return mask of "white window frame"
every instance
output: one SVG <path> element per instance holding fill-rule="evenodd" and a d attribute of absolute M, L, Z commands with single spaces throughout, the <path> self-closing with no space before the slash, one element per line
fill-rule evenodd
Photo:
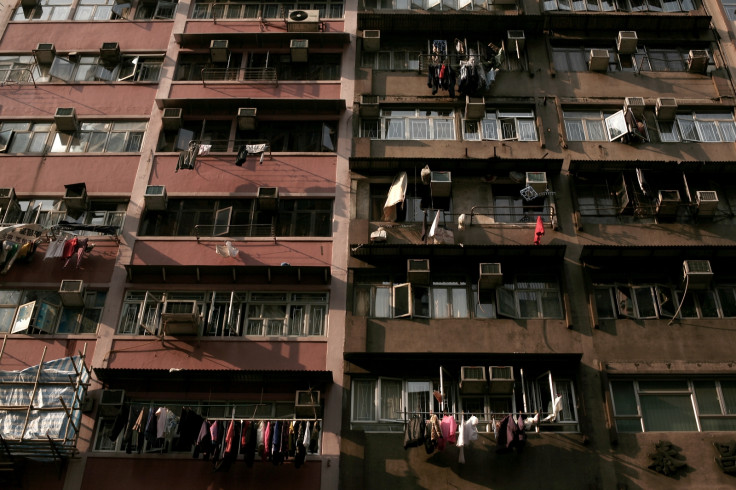
<path fill-rule="evenodd" d="M 674 122 L 658 122 L 662 142 L 692 142 L 707 143 L 736 142 L 736 122 L 733 113 L 708 113 L 701 111 L 677 114 Z"/>
<path fill-rule="evenodd" d="M 455 128 L 455 118 L 454 111 L 450 109 L 433 110 L 413 109 L 396 109 L 392 110 L 383 110 L 380 119 L 380 136 L 374 139 L 396 140 L 445 141 L 456 141 Z M 426 124 L 426 137 L 419 137 L 420 135 L 413 132 L 415 128 L 418 128 L 417 124 Z M 426 115 L 428 111 L 435 114 Z M 365 133 L 365 125 L 361 127 Z M 447 134 L 451 128 L 451 134 Z"/>
<path fill-rule="evenodd" d="M 559 284 L 559 280 L 555 281 L 556 286 L 552 287 L 532 288 L 523 288 L 519 286 L 518 278 L 514 278 L 512 282 L 504 284 L 496 289 L 496 304 L 497 316 L 518 319 L 559 319 L 564 318 L 565 313 L 562 298 L 562 291 Z M 523 297 L 530 293 L 534 294 L 537 307 L 538 315 L 534 317 L 522 316 L 520 302 L 524 299 L 531 299 Z M 545 310 L 543 296 L 547 293 L 556 294 L 558 306 L 560 312 L 560 316 L 548 316 Z M 536 283 L 530 278 L 524 277 L 523 283 Z M 545 276 L 540 282 L 546 284 L 551 282 L 544 280 L 552 277 Z"/>
<path fill-rule="evenodd" d="M 609 141 L 608 133 L 606 127 L 606 118 L 611 116 L 617 111 L 591 110 L 565 110 L 563 113 L 563 119 L 565 127 L 566 141 Z M 599 125 L 600 134 L 591 131 L 593 124 Z"/>
<path fill-rule="evenodd" d="M 476 141 L 480 140 L 501 141 L 539 141 L 534 110 L 521 110 L 499 109 L 497 110 L 487 111 L 485 117 L 481 120 L 463 120 L 463 136 L 465 140 Z M 474 130 L 468 126 L 476 126 Z M 506 134 L 508 128 L 511 132 Z"/>
<path fill-rule="evenodd" d="M 90 334 L 96 333 L 106 297 L 105 293 L 101 291 L 87 291 L 84 298 L 85 304 L 81 307 L 64 307 L 57 292 L 52 290 L 43 290 L 33 291 L 37 299 L 21 303 L 29 290 L 22 290 L 4 289 L 3 292 L 17 292 L 17 299 L 15 303 L 6 303 L 0 304 L 3 310 L 15 310 L 11 317 L 5 334 L 37 335 L 49 335 Z M 97 324 L 93 332 L 80 332 L 81 326 L 86 317 L 87 312 L 93 310 L 99 313 Z M 74 323 L 73 331 L 58 332 L 58 329 L 65 312 L 70 312 L 75 316 L 71 319 Z M 96 299 L 101 293 L 103 306 L 97 306 Z"/>

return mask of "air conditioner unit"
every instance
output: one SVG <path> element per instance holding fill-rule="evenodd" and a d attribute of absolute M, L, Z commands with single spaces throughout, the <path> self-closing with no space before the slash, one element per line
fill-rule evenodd
<path fill-rule="evenodd" d="M 512 366 L 489 366 L 489 378 L 490 394 L 512 394 L 514 389 L 514 383 L 515 383 Z"/>
<path fill-rule="evenodd" d="M 359 103 L 359 113 L 361 117 L 366 118 L 375 118 L 379 117 L 380 113 L 379 102 L 379 97 L 376 95 L 361 95 Z"/>
<path fill-rule="evenodd" d="M 164 108 L 162 116 L 162 125 L 165 130 L 176 130 L 181 127 L 182 119 L 182 108 Z"/>
<path fill-rule="evenodd" d="M 665 121 L 670 121 L 675 118 L 678 106 L 677 102 L 675 98 L 657 98 L 655 108 L 655 112 L 657 119 Z"/>
<path fill-rule="evenodd" d="M 198 310 L 197 302 L 194 300 L 177 300 L 173 301 L 167 301 L 161 314 L 161 323 L 164 335 L 194 335 L 198 334 L 200 316 Z"/>
<path fill-rule="evenodd" d="M 289 10 L 286 20 L 288 32 L 317 32 L 320 30 L 319 21 L 320 17 L 319 10 Z"/>
<path fill-rule="evenodd" d="M 474 97 L 466 96 L 465 115 L 465 119 L 477 120 L 484 119 L 486 112 L 486 108 L 485 99 L 482 97 Z"/>
<path fill-rule="evenodd" d="M 645 103 L 645 99 L 642 97 L 626 97 L 625 99 L 624 110 L 626 111 L 630 109 L 636 118 L 640 119 L 644 117 Z"/>
<path fill-rule="evenodd" d="M 3 211 L 7 209 L 11 202 L 15 202 L 17 198 L 14 188 L 10 187 L 11 188 L 0 188 L 0 207 Z"/>
<path fill-rule="evenodd" d="M 430 263 L 428 259 L 407 259 L 407 282 L 414 284 L 429 284 L 430 274 Z"/>
<path fill-rule="evenodd" d="M 696 191 L 696 197 L 698 213 L 698 216 L 713 216 L 718 208 L 719 199 L 715 190 L 707 190 L 705 191 Z"/>
<path fill-rule="evenodd" d="M 63 198 L 63 201 L 67 209 L 77 211 L 82 210 L 86 210 L 88 205 L 88 197 L 85 183 L 79 183 L 77 184 L 65 185 L 65 194 Z"/>
<path fill-rule="evenodd" d="M 366 52 L 375 52 L 380 50 L 380 30 L 364 30 L 363 33 L 363 50 Z"/>
<path fill-rule="evenodd" d="M 230 52 L 229 51 L 229 40 L 211 40 L 210 45 L 210 58 L 212 62 L 217 63 L 225 63 L 228 61 Z"/>
<path fill-rule="evenodd" d="M 516 52 L 518 44 L 518 51 L 522 51 L 525 46 L 525 31 L 521 30 L 508 30 L 507 32 L 508 46 L 511 51 Z"/>
<path fill-rule="evenodd" d="M 479 288 L 485 290 L 490 289 L 494 289 L 502 285 L 503 277 L 500 263 L 479 263 Z"/>
<path fill-rule="evenodd" d="M 120 58 L 120 50 L 118 42 L 107 42 L 103 43 L 100 49 L 100 56 L 101 60 L 105 63 L 115 63 L 119 62 Z"/>
<path fill-rule="evenodd" d="M 484 366 L 461 366 L 461 372 L 460 389 L 462 394 L 483 394 L 487 393 L 487 382 Z"/>
<path fill-rule="evenodd" d="M 290 39 L 290 44 L 291 62 L 307 62 L 308 60 L 309 41 L 305 39 Z"/>
<path fill-rule="evenodd" d="M 708 289 L 709 288 L 713 278 L 713 274 L 709 260 L 683 260 L 683 280 L 687 280 L 688 288 L 696 290 Z"/>
<path fill-rule="evenodd" d="M 537 194 L 540 194 L 546 192 L 548 187 L 548 184 L 546 176 L 546 172 L 526 172 L 526 183 L 527 187 L 532 187 Z"/>
<path fill-rule="evenodd" d="M 39 0 L 21 0 L 21 7 L 24 9 L 30 9 L 35 7 L 40 3 Z"/>
<path fill-rule="evenodd" d="M 432 171 L 430 178 L 431 178 L 430 183 L 431 192 L 433 197 L 451 197 L 451 192 L 452 180 L 450 171 Z"/>
<path fill-rule="evenodd" d="M 658 198 L 656 206 L 656 212 L 658 217 L 675 217 L 680 203 L 679 191 L 675 190 L 660 190 L 658 194 Z"/>
<path fill-rule="evenodd" d="M 52 63 L 55 57 L 56 53 L 55 48 L 53 43 L 38 43 L 36 49 L 32 51 L 36 60 L 39 65 L 48 65 Z"/>
<path fill-rule="evenodd" d="M 238 108 L 237 120 L 239 129 L 244 130 L 255 130 L 257 123 L 257 108 L 242 108 Z"/>
<path fill-rule="evenodd" d="M 120 411 L 124 402 L 125 396 L 125 390 L 116 390 L 106 389 L 102 391 L 99 406 L 99 415 L 106 417 L 115 417 Z"/>
<path fill-rule="evenodd" d="M 320 402 L 320 391 L 310 390 L 297 390 L 295 400 L 295 415 L 298 417 L 311 417 L 320 416 L 321 407 Z"/>
<path fill-rule="evenodd" d="M 77 130 L 77 122 L 76 113 L 74 108 L 57 108 L 54 116 L 54 120 L 56 124 L 57 130 L 65 132 L 72 132 Z"/>
<path fill-rule="evenodd" d="M 279 194 L 278 187 L 259 187 L 257 195 L 258 205 L 259 210 L 263 210 L 274 211 L 278 209 Z"/>
<path fill-rule="evenodd" d="M 708 66 L 709 59 L 707 50 L 690 50 L 689 53 L 687 63 L 687 71 L 692 73 L 696 73 L 705 74 Z"/>
<path fill-rule="evenodd" d="M 85 288 L 82 280 L 62 280 L 58 291 L 62 304 L 67 307 L 80 307 L 84 306 L 84 300 Z"/>
<path fill-rule="evenodd" d="M 159 211 L 165 210 L 167 207 L 167 195 L 165 186 L 161 185 L 147 185 L 144 197 L 146 209 L 150 210 Z"/>
<path fill-rule="evenodd" d="M 636 31 L 619 31 L 617 38 L 617 50 L 619 54 L 632 54 L 636 53 L 637 49 L 638 39 Z"/>
<path fill-rule="evenodd" d="M 591 49 L 589 55 L 589 70 L 591 71 L 606 72 L 608 69 L 609 61 L 610 57 L 607 49 Z"/>

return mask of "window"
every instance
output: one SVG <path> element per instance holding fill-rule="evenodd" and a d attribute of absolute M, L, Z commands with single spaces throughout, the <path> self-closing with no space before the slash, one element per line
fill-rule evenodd
<path fill-rule="evenodd" d="M 191 18 L 198 19 L 256 19 L 260 18 L 269 19 L 284 18 L 290 10 L 296 9 L 294 3 L 284 3 L 270 2 L 266 3 L 237 1 L 228 3 L 217 0 L 204 0 L 196 2 Z M 343 17 L 344 1 L 337 0 L 328 2 L 326 1 L 313 3 L 309 2 L 297 4 L 296 8 L 303 10 L 319 10 L 321 19 L 339 19 Z"/>
<path fill-rule="evenodd" d="M 651 12 L 683 12 L 695 10 L 695 5 L 694 0 L 544 0 L 543 3 L 545 11 L 613 11 L 636 12 L 648 11 Z"/>
<path fill-rule="evenodd" d="M 431 186 L 418 182 L 408 184 L 403 204 L 396 207 L 396 222 L 413 222 L 420 223 L 425 220 L 425 212 L 428 223 L 432 223 L 436 212 L 440 212 L 440 223 L 446 223 L 452 216 L 452 197 L 436 197 L 432 195 Z M 371 202 L 371 220 L 378 221 L 385 221 L 384 208 L 390 188 L 390 184 L 370 184 Z"/>
<path fill-rule="evenodd" d="M 615 111 L 563 111 L 563 115 L 566 133 L 568 141 L 609 141 L 605 122 L 606 118 L 613 115 Z"/>
<path fill-rule="evenodd" d="M 39 224 L 47 228 L 56 225 L 63 220 L 86 225 L 96 225 L 113 226 L 119 231 L 121 230 L 128 202 L 94 200 L 90 200 L 88 208 L 80 214 L 74 214 L 74 218 L 68 215 L 64 202 L 60 199 L 50 199 L 34 198 L 32 199 L 22 199 L 15 201 L 5 209 L 0 210 L 0 223 L 9 224 L 34 223 Z M 97 233 L 89 231 L 81 231 L 79 235 L 96 235 Z"/>
<path fill-rule="evenodd" d="M 736 126 L 733 113 L 714 113 L 694 112 L 689 114 L 678 114 L 675 120 L 670 122 L 658 121 L 660 137 L 662 142 L 736 142 Z"/>
<path fill-rule="evenodd" d="M 112 64 L 104 62 L 97 56 L 88 55 L 78 56 L 56 56 L 50 66 L 36 66 L 34 73 L 36 82 L 56 82 L 60 81 L 73 82 L 108 81 L 151 82 L 159 80 L 163 60 L 162 56 L 150 56 L 127 54 L 122 55 L 119 62 Z"/>
<path fill-rule="evenodd" d="M 278 80 L 340 80 L 341 55 L 333 53 L 310 53 L 308 63 L 292 63 L 290 54 L 253 53 L 249 53 L 247 59 L 247 67 L 250 71 L 245 74 L 245 79 L 257 79 L 265 75 L 258 69 L 271 68 L 276 69 L 276 75 Z"/>
<path fill-rule="evenodd" d="M 41 77 L 35 63 L 35 58 L 32 56 L 0 56 L 0 85 L 15 83 L 31 83 Z"/>
<path fill-rule="evenodd" d="M 97 21 L 115 19 L 120 17 L 112 11 L 115 4 L 115 0 L 79 0 L 79 1 L 75 10 L 74 20 L 79 21 Z"/>
<path fill-rule="evenodd" d="M 239 291 L 189 292 L 174 292 L 128 291 L 124 302 L 118 334 L 147 335 L 158 333 L 160 327 L 161 313 L 174 313 L 180 303 L 186 306 L 188 313 L 191 309 L 191 302 L 195 302 L 201 334 L 214 337 L 231 336 L 260 336 L 299 337 L 322 336 L 326 333 L 328 294 L 324 292 L 255 292 Z"/>
<path fill-rule="evenodd" d="M 0 132 L 12 131 L 6 153 L 42 153 L 46 151 L 50 132 L 53 124 L 49 123 L 36 123 L 25 121 L 5 121 L 0 124 Z"/>
<path fill-rule="evenodd" d="M 19 5 L 12 20 L 15 21 L 33 20 L 54 21 L 62 21 L 68 19 L 71 10 L 72 0 L 40 0 L 36 6 L 30 9 L 25 9 Z"/>
<path fill-rule="evenodd" d="M 380 120 L 364 121 L 362 125 L 364 137 L 370 137 L 378 139 L 397 140 L 455 140 L 455 133 L 454 112 L 449 110 L 399 109 L 395 110 L 383 109 Z"/>
<path fill-rule="evenodd" d="M 352 414 L 351 421 L 356 422 L 377 422 L 384 421 L 399 422 L 405 419 L 404 407 L 410 407 L 414 411 L 427 411 L 434 406 L 432 393 L 433 385 L 431 381 L 407 381 L 399 379 L 381 377 L 376 379 L 357 379 L 353 380 Z"/>
<path fill-rule="evenodd" d="M 177 5 L 177 0 L 169 1 L 160 0 L 156 1 L 144 0 L 137 6 L 135 18 L 138 19 L 173 19 Z"/>
<path fill-rule="evenodd" d="M 275 212 L 259 210 L 254 199 L 227 200 L 169 199 L 166 211 L 154 211 L 148 210 L 144 213 L 140 233 L 143 236 L 332 236 L 332 199 L 279 199 L 279 209 Z"/>
<path fill-rule="evenodd" d="M 543 221 L 548 221 L 550 214 L 550 204 L 548 198 L 544 195 L 538 196 L 530 200 L 524 199 L 520 193 L 524 186 L 523 185 L 511 185 L 497 184 L 492 186 L 493 204 L 493 218 L 496 223 L 535 223 L 538 216 L 542 217 Z"/>
<path fill-rule="evenodd" d="M 275 121 L 270 124 L 260 123 L 255 131 L 236 130 L 236 147 L 246 141 L 268 141 L 272 152 L 335 152 L 338 135 L 336 121 L 328 120 L 324 121 Z"/>
<path fill-rule="evenodd" d="M 448 11 L 468 11 L 477 10 L 482 11 L 492 8 L 490 3 L 485 0 L 410 0 L 363 0 L 364 9 L 379 10 L 409 10 Z"/>
<path fill-rule="evenodd" d="M 104 291 L 87 291 L 84 295 L 84 307 L 64 307 L 57 291 L 31 290 L 0 290 L 0 332 L 26 334 L 61 334 L 96 333 L 106 296 Z"/>
<path fill-rule="evenodd" d="M 533 111 L 497 110 L 498 111 L 487 112 L 485 118 L 479 121 L 464 120 L 464 124 L 463 139 L 471 141 L 486 140 L 507 140 L 530 141 L 537 141 L 538 137 L 536 127 Z"/>
<path fill-rule="evenodd" d="M 549 277 L 518 276 L 513 283 L 507 283 L 496 289 L 498 315 L 513 318 L 563 318 L 561 293 L 556 279 Z"/>
<path fill-rule="evenodd" d="M 50 151 L 54 153 L 74 153 L 87 152 L 91 153 L 108 152 L 139 152 L 147 123 L 122 121 L 114 122 L 100 121 L 98 122 L 81 122 L 79 130 L 72 133 L 62 132 L 55 132 Z"/>
<path fill-rule="evenodd" d="M 617 429 L 622 432 L 665 431 L 736 431 L 736 380 L 724 379 L 709 380 L 705 379 L 690 380 L 684 379 L 673 379 L 668 377 L 636 380 L 611 380 L 610 386 L 614 407 Z"/>
<path fill-rule="evenodd" d="M 361 61 L 361 67 L 379 70 L 393 70 L 397 71 L 406 70 L 420 70 L 420 58 L 421 48 L 417 49 L 405 49 L 395 48 L 390 51 L 369 52 L 363 51 Z"/>
<path fill-rule="evenodd" d="M 736 316 L 734 299 L 736 290 L 733 286 L 721 285 L 709 290 L 689 290 L 686 295 L 679 285 L 677 287 L 665 284 L 618 284 L 614 285 L 594 285 L 597 316 L 601 319 L 632 318 L 636 319 L 673 318 L 680 307 L 678 318 L 726 318 Z"/>
<path fill-rule="evenodd" d="M 572 380 L 553 376 L 552 372 L 548 371 L 530 380 L 526 380 L 525 392 L 529 394 L 528 400 L 530 405 L 531 412 L 540 411 L 540 424 L 553 423 L 576 429 L 577 425 L 576 397 Z M 559 430 L 566 430 L 562 426 Z"/>
<path fill-rule="evenodd" d="M 720 0 L 724 10 L 728 19 L 732 21 L 736 20 L 736 0 Z"/>

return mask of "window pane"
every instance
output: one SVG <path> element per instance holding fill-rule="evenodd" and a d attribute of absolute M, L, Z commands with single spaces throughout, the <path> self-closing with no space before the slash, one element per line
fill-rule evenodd
<path fill-rule="evenodd" d="M 114 132 L 110 134 L 106 152 L 122 152 L 124 148 L 125 142 L 125 133 L 119 132 Z"/>
<path fill-rule="evenodd" d="M 374 311 L 373 316 L 377 318 L 387 318 L 391 317 L 390 309 L 390 305 L 391 289 L 388 287 L 377 287 L 375 290 L 375 294 Z"/>
<path fill-rule="evenodd" d="M 452 300 L 453 318 L 467 318 L 469 315 L 467 300 L 467 290 L 464 288 L 452 288 Z"/>
<path fill-rule="evenodd" d="M 353 419 L 357 421 L 375 421 L 375 382 L 372 380 L 355 380 L 353 384 Z"/>
<path fill-rule="evenodd" d="M 695 292 L 695 297 L 697 298 L 700 305 L 701 313 L 702 318 L 715 318 L 719 317 L 718 310 L 715 297 L 715 293 L 712 291 L 703 291 L 699 292 Z"/>
<path fill-rule="evenodd" d="M 413 382 L 407 382 L 407 401 L 409 409 L 424 412 L 429 412 L 430 406 L 430 396 L 431 386 L 429 382 Z"/>
<path fill-rule="evenodd" d="M 651 287 L 642 287 L 640 288 L 633 288 L 636 296 L 637 305 L 639 318 L 656 318 L 656 311 Z"/>
<path fill-rule="evenodd" d="M 642 432 L 641 424 L 641 420 L 638 418 L 634 419 L 616 419 L 616 425 L 618 432 Z"/>
<path fill-rule="evenodd" d="M 672 380 L 640 380 L 638 383 L 640 392 L 643 391 L 690 391 L 686 381 L 680 380 L 670 381 Z"/>
<path fill-rule="evenodd" d="M 718 294 L 723 312 L 724 317 L 732 317 L 736 316 L 736 288 L 732 287 L 724 287 L 722 288 L 718 288 Z"/>
<path fill-rule="evenodd" d="M 541 293 L 534 291 L 517 291 L 517 295 L 519 306 L 520 318 L 539 318 L 538 295 Z"/>
<path fill-rule="evenodd" d="M 582 121 L 578 120 L 565 120 L 565 126 L 567 137 L 569 141 L 584 141 L 585 139 L 582 125 Z"/>
<path fill-rule="evenodd" d="M 694 386 L 699 414 L 721 415 L 722 414 L 715 384 L 713 381 L 694 381 Z"/>
<path fill-rule="evenodd" d="M 720 381 L 721 391 L 723 396 L 723 400 L 725 407 L 725 413 L 731 415 L 736 414 L 736 381 Z"/>
<path fill-rule="evenodd" d="M 402 394 L 402 382 L 398 380 L 393 380 L 381 379 L 381 400 L 380 405 L 381 409 L 380 414 L 380 419 L 396 420 L 402 418 L 401 410 L 402 410 L 401 402 Z"/>
<path fill-rule="evenodd" d="M 593 141 L 606 141 L 607 139 L 605 132 L 604 126 L 602 121 L 596 121 L 586 120 L 585 123 L 588 134 L 588 140 Z"/>
<path fill-rule="evenodd" d="M 432 316 L 434 318 L 448 318 L 450 315 L 450 308 L 448 302 L 448 292 L 446 288 L 432 288 L 432 299 L 433 303 Z"/>
<path fill-rule="evenodd" d="M 542 310 L 542 316 L 545 318 L 560 318 L 563 316 L 561 304 L 559 296 L 557 292 L 544 291 L 541 292 Z"/>
<path fill-rule="evenodd" d="M 713 418 L 701 417 L 701 429 L 704 431 L 736 431 L 736 418 Z"/>
<path fill-rule="evenodd" d="M 599 318 L 606 319 L 615 318 L 615 315 L 610 295 L 610 288 L 596 288 L 594 294 L 595 294 L 596 308 L 597 314 Z"/>
<path fill-rule="evenodd" d="M 638 415 L 637 403 L 633 383 L 630 381 L 611 381 L 611 388 L 616 416 L 625 415 Z"/>
<path fill-rule="evenodd" d="M 415 139 L 424 140 L 429 139 L 429 120 L 421 120 L 411 119 L 410 122 L 411 135 L 411 139 Z"/>
<path fill-rule="evenodd" d="M 696 431 L 697 429 L 692 403 L 689 395 L 640 395 L 644 426 L 647 431 Z"/>

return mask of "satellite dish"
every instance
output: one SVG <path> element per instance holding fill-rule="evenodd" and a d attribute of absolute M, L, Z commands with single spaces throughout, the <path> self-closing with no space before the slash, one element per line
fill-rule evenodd
<path fill-rule="evenodd" d="M 308 16 L 307 12 L 306 12 L 302 10 L 297 10 L 289 13 L 289 18 L 294 21 L 301 21 L 306 20 Z"/>

